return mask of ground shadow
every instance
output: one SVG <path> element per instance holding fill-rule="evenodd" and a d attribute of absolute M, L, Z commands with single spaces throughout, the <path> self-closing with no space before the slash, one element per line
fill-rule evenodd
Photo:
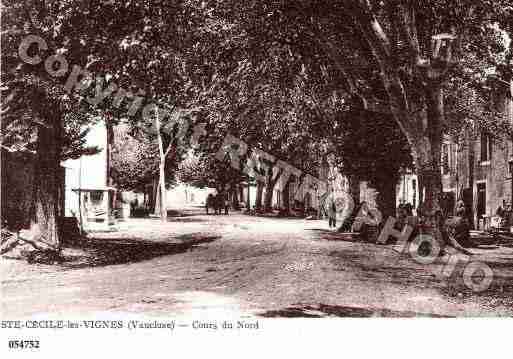
<path fill-rule="evenodd" d="M 68 268 L 80 268 L 104 266 L 131 263 L 152 259 L 156 257 L 181 253 L 185 252 L 201 244 L 212 242 L 221 237 L 217 236 L 205 236 L 196 234 L 179 236 L 172 239 L 174 243 L 149 241 L 141 239 L 112 238 L 106 239 L 87 238 L 75 239 L 66 243 L 64 250 L 64 257 L 61 266 Z M 74 253 L 68 255 L 66 252 Z"/>
<path fill-rule="evenodd" d="M 445 317 L 440 315 L 425 313 L 421 313 L 410 311 L 395 311 L 382 308 L 372 309 L 334 305 L 321 304 L 317 305 L 295 305 L 279 310 L 271 310 L 257 314 L 262 317 L 271 318 L 291 318 L 295 317 L 300 318 L 313 318 L 336 317 L 366 318 L 375 317 L 390 317 L 403 318 L 426 317 Z"/>
<path fill-rule="evenodd" d="M 316 237 L 316 239 L 324 240 L 339 241 L 351 241 L 356 242 L 362 239 L 359 233 L 349 232 L 339 232 L 331 230 L 315 228 L 310 228 L 304 230 L 309 231 L 313 233 Z"/>
<path fill-rule="evenodd" d="M 237 214 L 241 211 L 231 210 L 227 216 L 223 210 L 221 214 L 215 214 L 213 209 L 210 209 L 208 214 L 206 211 L 190 211 L 192 210 L 174 211 L 168 210 L 168 214 L 167 221 L 172 222 L 202 222 L 206 221 L 206 218 L 212 217 L 214 218 L 219 216 L 226 217 L 230 216 L 232 214 Z M 160 220 L 160 218 L 156 217 L 154 218 Z"/>
<path fill-rule="evenodd" d="M 188 223 L 199 222 L 206 222 L 208 221 L 203 218 L 194 218 L 193 215 L 188 216 L 178 217 L 168 218 L 167 221 L 170 222 Z"/>
<path fill-rule="evenodd" d="M 194 211 L 184 210 L 167 210 L 167 217 L 165 217 L 169 220 L 170 219 L 195 216 L 202 214 Z M 130 218 L 147 219 L 156 220 L 160 221 L 161 219 L 158 215 L 152 214 L 147 211 L 142 214 L 137 213 L 136 215 L 131 215 Z"/>

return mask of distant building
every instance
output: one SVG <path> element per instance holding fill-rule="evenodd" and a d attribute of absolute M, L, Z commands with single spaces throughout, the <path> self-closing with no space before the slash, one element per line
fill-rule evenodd
<path fill-rule="evenodd" d="M 397 205 L 403 204 L 410 203 L 416 214 L 418 207 L 419 190 L 418 192 L 418 181 L 417 177 L 412 171 L 407 171 L 401 174 L 400 181 L 396 187 L 396 199 Z"/>
<path fill-rule="evenodd" d="M 80 188 L 87 189 L 104 189 L 107 185 L 107 156 L 106 152 L 107 142 L 107 132 L 104 123 L 101 122 L 92 127 L 86 138 L 86 146 L 96 146 L 100 149 L 99 153 L 92 155 L 82 156 L 78 159 L 69 159 L 60 163 L 66 170 L 65 181 L 65 216 L 74 216 L 78 214 L 79 204 L 79 198 L 77 193 L 73 191 Z"/>
<path fill-rule="evenodd" d="M 166 191 L 166 201 L 168 209 L 190 207 L 196 207 L 205 206 L 207 196 L 211 193 L 216 193 L 216 189 L 208 187 L 200 188 L 195 187 L 188 185 L 184 183 L 179 183 L 172 188 L 171 188 Z"/>
<path fill-rule="evenodd" d="M 97 146 L 100 150 L 97 154 L 84 156 L 77 159 L 68 159 L 61 164 L 65 169 L 65 217 L 76 217 L 84 229 L 103 229 L 115 223 L 116 214 L 129 215 L 129 203 L 124 204 L 120 201 L 122 194 L 117 192 L 115 188 L 108 187 L 108 176 L 107 131 L 104 122 L 101 121 L 92 127 L 86 138 L 86 146 Z"/>

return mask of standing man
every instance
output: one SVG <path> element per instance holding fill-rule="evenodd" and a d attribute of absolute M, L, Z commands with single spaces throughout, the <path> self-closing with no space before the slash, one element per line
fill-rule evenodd
<path fill-rule="evenodd" d="M 209 214 L 208 211 L 209 206 L 214 208 L 214 215 L 215 213 L 215 206 L 214 195 L 211 193 L 209 193 L 206 199 L 205 204 L 206 212 L 207 216 Z"/>
<path fill-rule="evenodd" d="M 215 198 L 215 205 L 216 209 L 215 210 L 216 214 L 217 214 L 221 215 L 222 209 L 224 205 L 224 193 L 222 190 L 222 188 L 219 189 L 218 192 Z"/>
<path fill-rule="evenodd" d="M 332 228 L 336 229 L 336 215 L 337 207 L 334 194 L 334 190 L 332 186 L 331 185 L 328 189 L 328 194 L 325 200 L 325 209 L 327 213 L 330 230 Z"/>
<path fill-rule="evenodd" d="M 329 227 L 332 228 L 336 229 L 336 205 L 332 195 L 328 199 L 328 211 Z"/>
<path fill-rule="evenodd" d="M 229 196 L 229 192 L 226 190 L 225 189 L 224 196 L 224 201 L 223 206 L 224 204 L 225 215 L 228 215 L 229 213 L 229 207 L 230 203 Z"/>

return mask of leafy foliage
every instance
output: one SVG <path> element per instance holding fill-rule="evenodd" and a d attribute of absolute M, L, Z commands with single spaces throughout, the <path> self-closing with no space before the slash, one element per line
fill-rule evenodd
<path fill-rule="evenodd" d="M 141 192 L 146 192 L 146 186 L 152 184 L 154 180 L 158 177 L 160 161 L 156 142 L 149 138 L 140 134 L 133 134 L 127 124 L 116 126 L 115 133 L 115 144 L 113 148 L 112 159 L 112 169 L 114 181 L 119 188 L 125 190 L 133 190 Z M 177 153 L 172 153 L 166 160 L 166 185 L 170 186 L 175 183 L 175 175 L 179 161 L 176 160 Z"/>

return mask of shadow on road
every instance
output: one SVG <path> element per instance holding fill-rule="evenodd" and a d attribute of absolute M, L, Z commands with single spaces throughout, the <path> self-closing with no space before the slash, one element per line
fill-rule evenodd
<path fill-rule="evenodd" d="M 331 230 L 315 228 L 308 228 L 304 230 L 312 232 L 316 239 L 324 240 L 343 241 L 361 241 L 359 233 L 349 232 L 339 232 Z"/>
<path fill-rule="evenodd" d="M 183 253 L 201 244 L 212 242 L 221 237 L 217 236 L 207 236 L 190 234 L 173 238 L 173 243 L 149 241 L 141 239 L 112 238 L 106 239 L 85 238 L 74 240 L 66 244 L 65 248 L 70 250 L 75 253 L 71 255 L 64 255 L 63 267 L 71 268 L 75 269 L 80 268 L 104 266 L 139 262 L 161 256 Z"/>
<path fill-rule="evenodd" d="M 203 218 L 193 217 L 193 215 L 191 215 L 189 216 L 178 217 L 168 218 L 167 221 L 170 222 L 190 223 L 197 222 L 206 222 L 208 221 Z"/>
<path fill-rule="evenodd" d="M 435 314 L 419 313 L 411 311 L 394 311 L 392 310 L 379 308 L 374 310 L 365 308 L 320 304 L 315 306 L 307 305 L 297 305 L 278 310 L 272 310 L 257 314 L 262 317 L 271 318 L 293 318 L 291 317 L 303 318 L 343 317 L 362 318 L 373 317 L 391 317 L 402 318 L 425 317 L 445 317 Z"/>

